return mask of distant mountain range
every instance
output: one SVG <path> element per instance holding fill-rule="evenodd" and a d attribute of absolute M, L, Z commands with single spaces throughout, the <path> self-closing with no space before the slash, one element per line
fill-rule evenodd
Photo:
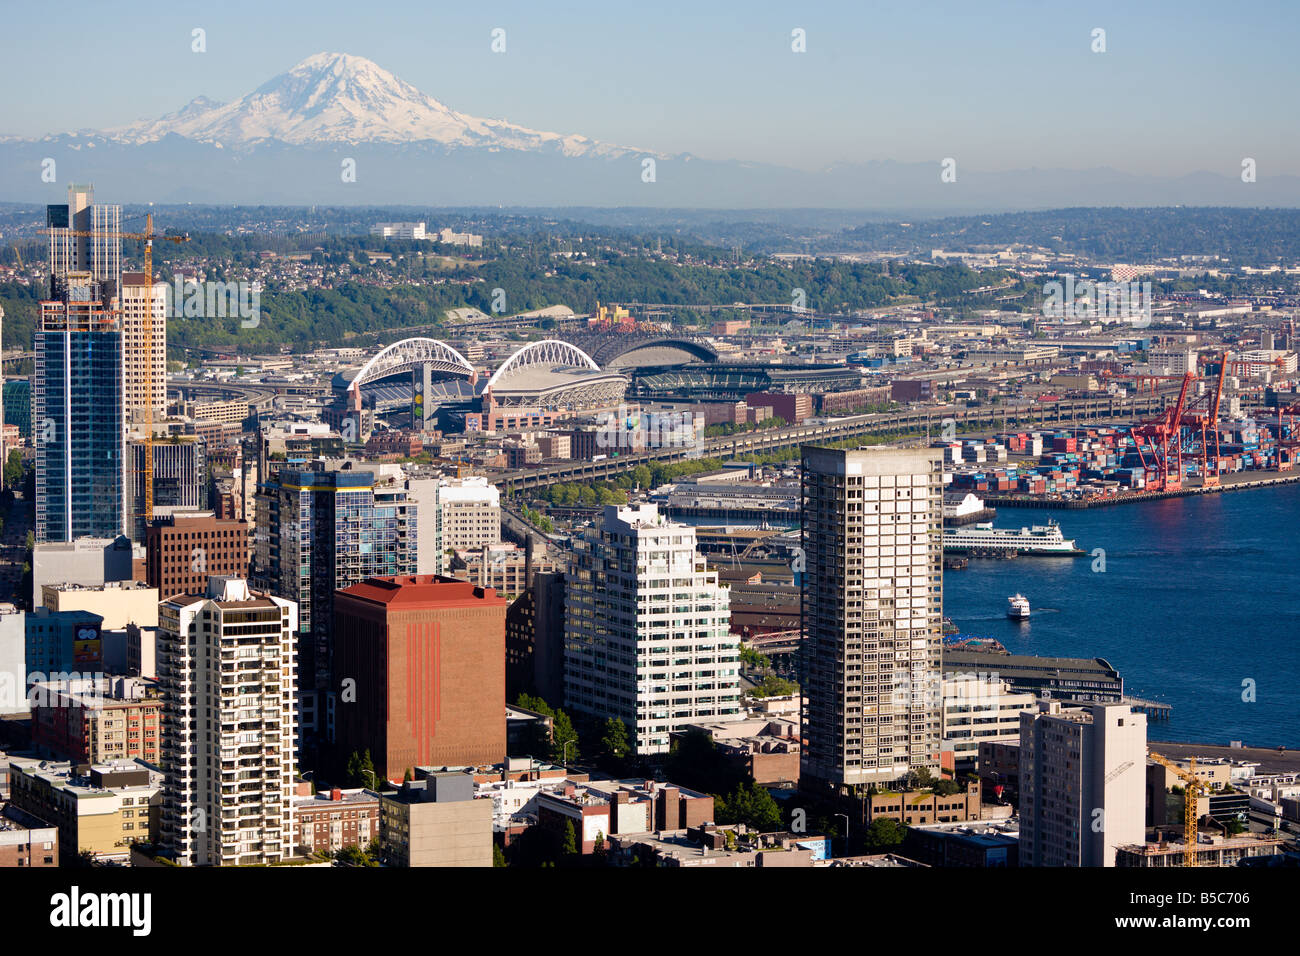
<path fill-rule="evenodd" d="M 162 118 L 109 129 L 53 134 L 36 139 L 0 136 L 0 200 L 58 199 L 63 191 L 41 181 L 42 161 L 55 159 L 58 183 L 93 181 L 102 199 L 123 202 L 560 206 L 575 205 L 737 209 L 773 208 L 908 209 L 950 212 L 1130 205 L 1300 206 L 1300 176 L 1271 176 L 1261 168 L 1258 183 L 1242 183 L 1237 170 L 1165 178 L 1133 175 L 1112 169 L 982 172 L 957 165 L 957 182 L 940 182 L 940 162 L 837 164 L 815 172 L 737 161 L 716 161 L 597 141 L 582 135 L 547 132 L 457 112 L 363 57 L 321 52 L 229 104 L 200 97 Z M 355 181 L 345 181 L 346 160 L 355 162 Z M 654 160 L 653 182 L 646 182 L 647 160 Z"/>

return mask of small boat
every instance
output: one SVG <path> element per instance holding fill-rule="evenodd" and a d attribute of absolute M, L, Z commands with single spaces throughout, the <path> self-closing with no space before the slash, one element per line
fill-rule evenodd
<path fill-rule="evenodd" d="M 1027 599 L 1022 595 L 1018 593 L 1008 599 L 1008 607 L 1007 614 L 1010 619 L 1023 621 L 1029 619 L 1031 614 L 1030 605 Z"/>

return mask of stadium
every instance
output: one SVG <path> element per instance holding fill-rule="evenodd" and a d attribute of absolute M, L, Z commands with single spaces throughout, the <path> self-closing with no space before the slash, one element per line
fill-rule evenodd
<path fill-rule="evenodd" d="M 332 384 L 342 403 L 352 409 L 368 408 L 381 415 L 410 409 L 415 417 L 425 422 L 440 408 L 456 409 L 464 418 L 466 429 L 487 430 L 524 425 L 543 425 L 578 414 L 615 407 L 621 402 L 629 384 L 628 378 L 618 371 L 602 369 L 596 361 L 578 346 L 555 338 L 523 344 L 487 377 L 453 347 L 436 339 L 408 338 L 385 347 L 358 369 L 337 373 Z"/>

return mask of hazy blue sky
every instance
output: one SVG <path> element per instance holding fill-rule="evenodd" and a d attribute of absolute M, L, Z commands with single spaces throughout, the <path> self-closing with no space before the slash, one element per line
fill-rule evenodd
<path fill-rule="evenodd" d="M 1275 173 L 1300 173 L 1295 95 L 1300 85 L 1300 5 L 1286 2 L 950 2 L 620 2 L 616 0 L 486 3 L 235 0 L 157 3 L 107 1 L 3 5 L 5 95 L 0 110 L 0 134 L 25 136 L 116 125 L 172 111 L 200 93 L 222 101 L 237 98 L 310 54 L 325 51 L 364 55 L 458 111 L 650 149 L 812 168 L 877 159 L 928 161 L 955 155 L 970 170 L 1111 166 L 1128 171 L 1169 175 L 1204 169 L 1234 175 L 1244 155 Z M 490 30 L 507 30 L 507 53 L 490 52 Z M 190 52 L 193 27 L 207 30 L 207 53 Z M 791 29 L 807 30 L 807 53 L 791 52 Z M 1091 52 L 1091 31 L 1105 28 L 1107 53 Z"/>

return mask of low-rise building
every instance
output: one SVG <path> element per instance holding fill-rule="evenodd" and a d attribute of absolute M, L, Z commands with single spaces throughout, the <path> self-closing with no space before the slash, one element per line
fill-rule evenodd
<path fill-rule="evenodd" d="M 560 833 L 566 832 L 566 824 L 573 824 L 578 851 L 585 854 L 594 852 L 597 846 L 613 835 L 648 832 L 654 830 L 682 830 L 712 822 L 714 814 L 714 797 L 668 783 L 634 779 L 630 780 L 589 780 L 581 783 L 569 781 L 553 792 L 544 790 L 537 794 L 537 816 L 539 826 Z"/>
<path fill-rule="evenodd" d="M 379 834 L 379 793 L 365 789 L 334 789 L 314 794 L 299 794 L 293 801 L 294 845 L 309 854 L 313 852 L 336 852 L 347 847 L 357 847 L 364 850 Z"/>
<path fill-rule="evenodd" d="M 136 761 L 76 767 L 70 762 L 43 761 L 35 758 L 10 757 L 10 798 L 13 805 L 57 827 L 61 863 L 67 865 L 83 855 L 99 860 L 128 861 L 132 843 L 154 843 L 158 840 L 163 780 L 162 774 Z"/>
<path fill-rule="evenodd" d="M 123 629 L 130 624 L 147 627 L 157 626 L 159 595 L 158 589 L 140 581 L 122 581 L 93 586 L 74 584 L 47 584 L 42 587 L 42 605 L 53 612 L 80 611 L 98 614 L 102 619 L 102 629 L 107 630 Z"/>
<path fill-rule="evenodd" d="M 1283 840 L 1278 837 L 1247 833 L 1231 836 L 1210 835 L 1201 833 L 1196 851 L 1197 866 L 1227 867 L 1241 865 L 1242 860 L 1279 855 L 1283 852 Z M 1116 849 L 1115 866 L 1133 868 L 1166 868 L 1183 866 L 1186 844 L 1181 841 L 1165 841 L 1118 845 Z"/>
<path fill-rule="evenodd" d="M 934 867 L 979 868 L 1005 868 L 1018 866 L 1019 849 L 1018 826 L 1008 821 L 984 825 L 967 823 L 922 825 L 909 828 L 903 849 L 909 857 Z"/>
<path fill-rule="evenodd" d="M 42 751 L 79 764 L 99 764 L 137 760 L 156 765 L 160 758 L 160 731 L 163 702 L 156 682 L 137 678 L 85 679 L 38 682 L 32 687 L 32 743 Z"/>
<path fill-rule="evenodd" d="M 386 865 L 401 867 L 490 867 L 492 863 L 493 800 L 475 798 L 473 775 L 462 772 L 434 773 L 420 780 L 405 782 L 401 790 L 380 795 L 380 856 Z"/>
<path fill-rule="evenodd" d="M 720 757 L 732 763 L 736 770 L 749 777 L 759 786 L 796 787 L 799 779 L 800 750 L 799 721 L 795 719 L 757 717 L 728 722 L 711 722 L 688 725 L 680 733 L 698 732 L 707 735 L 714 744 Z"/>
<path fill-rule="evenodd" d="M 976 821 L 981 820 L 981 801 L 978 783 L 972 782 L 956 794 L 944 795 L 934 790 L 884 791 L 871 794 L 865 797 L 862 808 L 867 824 L 878 818 L 888 818 L 909 826 L 940 823 Z"/>
<path fill-rule="evenodd" d="M 0 870 L 9 867 L 55 867 L 59 866 L 58 853 L 58 829 L 43 820 L 12 805 L 0 805 Z"/>

